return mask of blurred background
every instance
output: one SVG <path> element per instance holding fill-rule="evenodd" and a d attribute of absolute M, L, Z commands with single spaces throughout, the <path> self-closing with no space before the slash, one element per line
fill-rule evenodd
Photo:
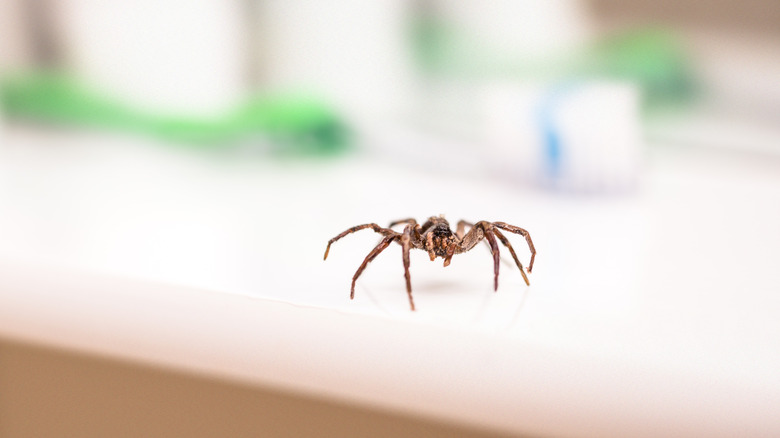
<path fill-rule="evenodd" d="M 582 0 L 532 1 L 528 0 L 264 1 L 187 1 L 3 0 L 0 7 L 0 74 L 3 253 L 7 257 L 77 265 L 248 293 L 273 294 L 259 283 L 295 290 L 282 275 L 268 284 L 268 276 L 313 268 L 300 258 L 316 253 L 329 236 L 354 224 L 445 213 L 451 218 L 503 220 L 555 236 L 568 229 L 585 254 L 599 242 L 626 243 L 625 234 L 589 232 L 632 222 L 596 212 L 578 228 L 563 219 L 608 204 L 646 221 L 649 212 L 674 219 L 681 204 L 693 209 L 675 178 L 691 178 L 691 196 L 732 193 L 736 203 L 759 199 L 756 190 L 736 191 L 728 176 L 775 175 L 780 167 L 780 6 L 772 0 L 751 0 L 738 5 L 716 0 L 689 2 Z M 720 210 L 699 209 L 703 222 L 744 216 L 737 207 Z M 636 239 L 652 237 L 652 228 L 637 227 Z"/>
<path fill-rule="evenodd" d="M 778 114 L 778 27 L 780 8 L 772 1 L 751 0 L 738 6 L 714 0 L 678 5 L 674 2 L 588 0 L 522 1 L 382 1 L 372 5 L 347 0 L 312 4 L 306 1 L 140 2 L 129 5 L 81 0 L 2 1 L 2 100 L 6 122 L 26 121 L 146 135 L 163 140 L 218 148 L 265 147 L 277 152 L 340 153 L 350 142 L 358 150 L 392 157 L 406 164 L 436 156 L 436 146 L 461 157 L 447 166 L 474 162 L 479 147 L 510 155 L 501 160 L 477 159 L 481 166 L 534 163 L 511 173 L 541 171 L 535 167 L 559 160 L 554 145 L 602 135 L 603 153 L 621 155 L 646 139 L 776 153 L 773 143 Z M 608 137 L 594 121 L 576 124 L 591 107 L 599 110 L 601 123 L 613 129 Z M 399 135 L 409 135 L 415 144 L 405 149 L 394 140 Z M 637 164 L 627 158 L 613 169 Z"/>
<path fill-rule="evenodd" d="M 500 293 L 492 293 L 492 261 L 486 249 L 459 255 L 445 271 L 420 251 L 411 254 L 417 320 L 523 339 L 551 349 L 627 361 L 637 370 L 647 366 L 721 383 L 715 398 L 770 424 L 765 394 L 776 396 L 780 300 L 780 57 L 780 2 L 773 0 L 720 1 L 618 0 L 134 0 L 0 0 L 0 272 L 0 300 L 13 263 L 79 270 L 395 318 L 409 317 L 397 247 L 377 258 L 359 280 L 355 301 L 347 300 L 351 275 L 376 242 L 368 230 L 341 240 L 322 262 L 327 239 L 356 224 L 445 214 L 454 225 L 459 219 L 502 221 L 529 229 L 539 254 L 527 289 L 511 262 L 502 264 Z M 509 236 L 524 263 L 530 256 L 520 236 Z M 705 400 L 691 409 L 715 405 Z"/>

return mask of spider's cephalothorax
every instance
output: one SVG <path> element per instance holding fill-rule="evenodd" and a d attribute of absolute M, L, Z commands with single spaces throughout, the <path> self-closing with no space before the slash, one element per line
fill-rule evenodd
<path fill-rule="evenodd" d="M 449 223 L 443 218 L 430 218 L 436 220 L 430 220 L 424 225 L 428 225 L 427 230 L 426 238 L 423 242 L 423 249 L 428 251 L 432 262 L 437 256 L 445 258 L 447 264 L 449 264 L 449 260 L 456 249 L 457 242 L 454 234 L 450 228 Z"/>
<path fill-rule="evenodd" d="M 508 248 L 526 283 L 530 284 L 522 265 L 509 241 L 500 230 L 504 230 L 524 236 L 531 252 L 531 257 L 527 271 L 531 273 L 536 253 L 529 233 L 521 228 L 501 222 L 490 222 L 482 221 L 472 224 L 463 220 L 459 221 L 455 232 L 452 231 L 448 222 L 443 216 L 433 216 L 421 225 L 411 218 L 392 222 L 387 229 L 373 223 L 361 225 L 350 228 L 329 241 L 324 256 L 326 260 L 331 244 L 349 234 L 369 227 L 384 237 L 366 257 L 353 277 L 350 298 L 354 298 L 355 282 L 366 266 L 394 241 L 401 245 L 407 291 L 411 308 L 415 309 L 412 295 L 409 268 L 409 251 L 413 248 L 427 251 L 432 262 L 437 257 L 443 258 L 445 267 L 449 265 L 453 255 L 468 251 L 484 239 L 490 247 L 494 260 L 494 290 L 497 290 L 500 257 L 497 239 Z M 399 233 L 391 229 L 394 225 L 406 224 L 403 232 Z M 466 226 L 470 228 L 466 233 Z"/>

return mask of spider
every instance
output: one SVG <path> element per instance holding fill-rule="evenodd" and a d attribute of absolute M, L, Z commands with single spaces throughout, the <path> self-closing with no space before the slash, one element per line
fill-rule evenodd
<path fill-rule="evenodd" d="M 500 258 L 499 249 L 496 239 L 508 248 L 527 285 L 530 284 L 522 265 L 509 241 L 500 230 L 504 230 L 524 236 L 531 252 L 531 256 L 527 272 L 531 273 L 536 252 L 529 233 L 524 229 L 501 222 L 480 221 L 474 224 L 462 220 L 457 223 L 457 230 L 453 233 L 447 220 L 442 215 L 430 217 L 422 226 L 412 218 L 394 221 L 385 229 L 375 223 L 364 224 L 352 227 L 328 241 L 323 260 L 327 259 L 331 245 L 338 240 L 354 232 L 369 228 L 383 236 L 382 240 L 366 257 L 352 278 L 350 299 L 354 299 L 356 281 L 368 264 L 372 261 L 394 241 L 402 245 L 402 255 L 407 292 L 411 309 L 415 311 L 409 271 L 410 262 L 409 253 L 412 248 L 427 251 L 432 262 L 437 257 L 444 258 L 443 267 L 449 266 L 453 255 L 469 251 L 485 238 L 489 245 L 494 259 L 494 292 L 498 287 L 499 264 Z M 407 224 L 401 233 L 390 229 L 398 224 Z M 471 229 L 465 231 L 467 226 Z"/>

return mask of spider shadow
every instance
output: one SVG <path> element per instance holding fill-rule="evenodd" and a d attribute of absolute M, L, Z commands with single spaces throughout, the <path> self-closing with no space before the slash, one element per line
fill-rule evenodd
<path fill-rule="evenodd" d="M 494 291 L 492 273 L 487 269 L 492 268 L 492 262 L 484 267 L 488 275 L 482 275 L 482 269 L 469 269 L 465 272 L 457 271 L 442 273 L 442 269 L 439 265 L 429 263 L 425 254 L 421 254 L 412 264 L 418 268 L 412 279 L 413 294 L 418 312 L 409 313 L 403 279 L 398 274 L 395 260 L 377 260 L 376 265 L 385 264 L 384 270 L 387 277 L 379 275 L 380 281 L 368 277 L 357 282 L 358 294 L 365 297 L 375 311 L 386 316 L 398 316 L 399 312 L 413 316 L 421 312 L 438 320 L 476 325 L 494 332 L 508 331 L 519 321 L 529 294 L 529 288 L 521 282 L 514 261 L 501 257 L 503 279 L 507 275 L 517 276 L 514 280 L 503 282 L 499 291 Z M 448 312 L 439 307 L 426 307 L 441 304 L 443 300 L 448 301 L 442 304 L 453 306 Z M 398 295 L 404 298 L 400 299 L 392 295 Z"/>
<path fill-rule="evenodd" d="M 433 280 L 421 283 L 415 290 L 415 296 L 422 298 L 416 301 L 419 311 L 410 313 L 405 300 L 387 299 L 385 292 L 366 285 L 358 286 L 361 295 L 365 296 L 375 311 L 386 316 L 413 316 L 421 312 L 428 318 L 447 324 L 470 325 L 479 330 L 497 334 L 511 331 L 518 324 L 531 292 L 530 288 L 526 287 L 516 291 L 505 291 L 502 297 L 496 296 L 503 291 L 494 292 L 491 287 L 480 287 L 455 281 Z M 439 300 L 454 293 L 459 296 L 453 298 L 467 307 L 455 306 L 454 313 L 442 312 L 437 308 L 420 308 L 421 301 L 432 307 Z M 424 299 L 426 295 L 434 301 Z"/>
<path fill-rule="evenodd" d="M 414 284 L 413 295 L 419 311 L 414 313 L 424 312 L 427 316 L 431 314 L 432 307 L 426 310 L 420 308 L 421 303 L 432 306 L 438 301 L 451 298 L 463 302 L 467 300 L 473 302 L 474 296 L 481 287 L 469 282 L 460 282 L 456 280 L 422 280 Z M 394 287 L 385 287 L 358 282 L 358 289 L 360 294 L 365 296 L 374 309 L 385 315 L 395 315 L 400 311 L 406 314 L 410 311 L 407 305 L 405 290 Z M 403 300 L 398 300 L 391 298 L 388 289 L 392 289 L 392 293 L 403 294 Z"/>
<path fill-rule="evenodd" d="M 430 279 L 428 280 L 421 280 L 416 283 L 414 287 L 414 293 L 431 295 L 442 294 L 465 293 L 473 292 L 475 288 L 475 284 L 471 283 L 465 283 L 461 281 L 446 279 Z"/>
<path fill-rule="evenodd" d="M 521 315 L 530 294 L 530 287 L 525 287 L 520 291 L 505 291 L 503 292 L 513 294 L 506 308 L 501 307 L 501 302 L 497 302 L 498 295 L 503 291 L 485 291 L 479 307 L 473 316 L 472 323 L 493 326 L 495 332 L 503 332 L 508 331 L 518 324 Z M 519 293 L 519 298 L 513 297 Z"/>
<path fill-rule="evenodd" d="M 505 328 L 506 332 L 518 324 L 520 320 L 520 316 L 525 306 L 531 291 L 530 287 L 526 287 L 523 292 L 513 316 Z"/>

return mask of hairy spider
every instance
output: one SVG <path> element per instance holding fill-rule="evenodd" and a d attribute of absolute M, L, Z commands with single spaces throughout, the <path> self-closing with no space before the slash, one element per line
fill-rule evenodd
<path fill-rule="evenodd" d="M 475 225 L 462 220 L 457 223 L 457 230 L 453 233 L 447 220 L 442 216 L 433 216 L 421 225 L 412 218 L 392 222 L 386 229 L 374 223 L 355 226 L 329 240 L 324 256 L 327 259 L 331 244 L 351 233 L 369 228 L 383 236 L 380 242 L 366 257 L 354 275 L 352 281 L 350 299 L 354 299 L 355 285 L 356 281 L 368 264 L 372 261 L 394 241 L 401 245 L 405 279 L 411 310 L 415 311 L 409 271 L 410 262 L 409 253 L 412 248 L 427 251 L 432 262 L 437 257 L 443 258 L 445 267 L 449 265 L 453 255 L 467 252 L 485 238 L 489 245 L 494 259 L 494 290 L 498 289 L 498 282 L 500 255 L 497 239 L 508 248 L 527 285 L 530 284 L 522 265 L 509 241 L 500 230 L 504 230 L 524 236 L 531 252 L 531 257 L 527 271 L 531 273 L 536 252 L 529 233 L 524 229 L 501 222 L 478 221 Z M 407 224 L 401 233 L 390 229 L 397 224 Z M 470 228 L 466 233 L 466 226 Z"/>

